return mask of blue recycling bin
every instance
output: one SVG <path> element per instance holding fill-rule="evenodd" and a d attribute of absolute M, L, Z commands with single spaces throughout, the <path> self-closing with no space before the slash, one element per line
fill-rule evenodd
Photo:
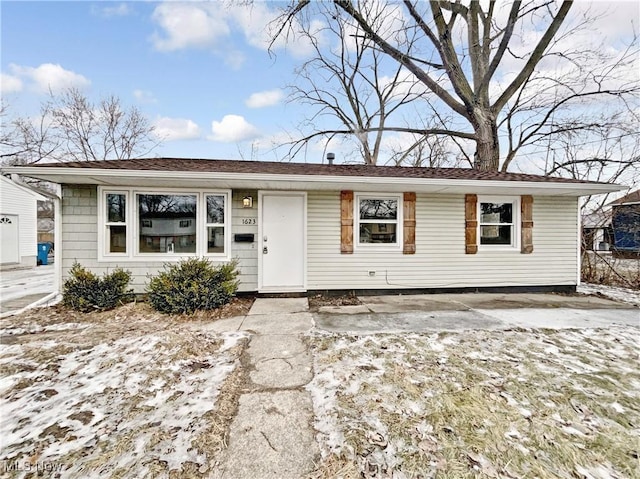
<path fill-rule="evenodd" d="M 48 265 L 48 256 L 51 248 L 51 244 L 47 242 L 38 243 L 38 247 L 37 262 L 38 265 Z"/>

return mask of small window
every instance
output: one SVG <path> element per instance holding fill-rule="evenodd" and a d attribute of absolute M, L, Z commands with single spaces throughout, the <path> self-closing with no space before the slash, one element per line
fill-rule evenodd
<path fill-rule="evenodd" d="M 358 225 L 357 232 L 359 245 L 368 245 L 372 244 L 383 245 L 398 245 L 399 220 L 400 214 L 399 210 L 400 200 L 398 196 L 388 197 L 384 196 L 380 197 L 369 197 L 359 196 L 357 203 L 357 215 Z"/>
<path fill-rule="evenodd" d="M 127 197 L 126 193 L 106 193 L 106 213 L 105 211 L 106 220 L 105 224 L 107 229 L 106 242 L 106 253 L 127 253 L 127 234 L 126 219 Z"/>
<path fill-rule="evenodd" d="M 515 216 L 517 212 L 517 201 L 484 201 L 480 200 L 479 203 L 480 212 L 479 217 L 479 229 L 480 245 L 492 245 L 512 247 L 516 247 L 516 225 Z"/>
<path fill-rule="evenodd" d="M 225 254 L 225 195 L 206 195 L 206 217 L 207 245 L 207 253 L 212 254 Z"/>
<path fill-rule="evenodd" d="M 141 222 L 141 226 L 147 228 L 151 228 L 153 225 L 152 221 L 148 219 L 142 219 Z"/>
<path fill-rule="evenodd" d="M 190 226 L 191 226 L 191 220 L 181 220 L 179 224 L 179 227 L 182 228 L 186 228 Z"/>

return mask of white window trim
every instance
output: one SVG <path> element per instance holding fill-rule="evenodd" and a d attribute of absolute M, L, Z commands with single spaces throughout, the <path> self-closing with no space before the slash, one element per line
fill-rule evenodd
<path fill-rule="evenodd" d="M 354 250 L 369 251 L 402 251 L 403 245 L 403 194 L 395 194 L 383 193 L 379 194 L 373 193 L 362 193 L 354 193 L 354 241 Z M 359 205 L 361 199 L 393 199 L 397 200 L 398 204 L 396 223 L 396 243 L 360 243 L 360 209 Z M 366 220 L 362 223 L 393 223 L 393 220 Z"/>
<path fill-rule="evenodd" d="M 99 260 L 103 258 L 106 260 L 121 259 L 125 259 L 130 256 L 131 252 L 130 235 L 130 201 L 131 197 L 128 189 L 115 189 L 99 187 L 98 195 L 98 253 Z M 107 205 L 106 198 L 106 194 L 114 194 L 125 195 L 125 223 L 115 223 L 107 221 L 106 210 Z M 108 226 L 113 226 L 116 225 L 124 225 L 126 229 L 126 234 L 125 253 L 113 253 L 106 250 L 109 246 L 108 231 Z"/>
<path fill-rule="evenodd" d="M 222 262 L 231 260 L 232 196 L 232 191 L 228 189 L 222 190 L 175 188 L 111 188 L 98 186 L 98 212 L 97 216 L 98 226 L 98 262 L 111 262 L 115 260 L 125 262 L 170 262 L 192 257 L 206 257 L 212 260 Z M 139 228 L 137 198 L 139 194 L 160 194 L 195 195 L 197 199 L 196 230 L 196 253 L 166 253 L 160 254 L 139 252 Z M 107 193 L 125 194 L 127 198 L 125 226 L 127 230 L 126 253 L 107 253 L 106 248 L 108 244 L 105 218 L 106 198 Z M 225 233 L 224 253 L 208 253 L 206 235 L 206 206 L 205 199 L 206 195 L 212 195 L 225 196 L 225 221 L 224 225 Z"/>
<path fill-rule="evenodd" d="M 478 221 L 477 232 L 478 251 L 520 251 L 521 227 L 521 209 L 519 196 L 478 196 L 477 201 L 477 217 Z M 509 245 L 490 245 L 481 243 L 481 226 L 502 225 L 507 223 L 482 223 L 481 218 L 481 203 L 512 203 L 512 222 L 513 226 L 512 243 Z"/>
<path fill-rule="evenodd" d="M 230 257 L 231 238 L 231 234 L 230 230 L 231 226 L 231 221 L 230 216 L 232 200 L 231 191 L 226 194 L 224 213 L 225 222 L 221 224 L 219 223 L 207 223 L 206 198 L 208 196 L 223 196 L 222 192 L 206 191 L 202 193 L 203 226 L 202 229 L 205 235 L 204 248 L 203 255 L 211 258 L 222 257 Z M 223 227 L 225 232 L 224 247 L 225 253 L 209 253 L 208 250 L 207 240 L 208 236 L 208 227 Z"/>

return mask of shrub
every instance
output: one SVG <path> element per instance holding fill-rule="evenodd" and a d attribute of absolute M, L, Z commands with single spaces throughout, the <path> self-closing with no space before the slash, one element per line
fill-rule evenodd
<path fill-rule="evenodd" d="M 166 313 L 190 314 L 197 310 L 209 310 L 217 308 L 229 302 L 236 292 L 238 285 L 237 277 L 239 273 L 237 269 L 237 259 L 217 267 L 205 259 L 193 258 L 169 265 L 165 265 L 164 270 L 157 275 L 151 277 L 147 290 L 149 302 L 158 311 Z"/>
<path fill-rule="evenodd" d="M 111 309 L 121 304 L 134 300 L 133 289 L 127 289 L 131 279 L 131 272 L 117 268 L 112 272 L 99 277 L 82 267 L 79 263 L 75 262 L 70 271 L 70 278 L 63 284 L 63 304 L 71 309 L 83 312 L 98 311 Z"/>

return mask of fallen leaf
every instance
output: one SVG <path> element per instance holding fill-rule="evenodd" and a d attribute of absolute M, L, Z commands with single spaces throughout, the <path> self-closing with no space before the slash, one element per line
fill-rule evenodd
<path fill-rule="evenodd" d="M 490 477 L 499 478 L 499 475 L 497 471 L 490 461 L 484 456 L 481 454 L 475 454 L 469 451 L 467 454 L 473 465 L 478 467 L 482 473 Z"/>

